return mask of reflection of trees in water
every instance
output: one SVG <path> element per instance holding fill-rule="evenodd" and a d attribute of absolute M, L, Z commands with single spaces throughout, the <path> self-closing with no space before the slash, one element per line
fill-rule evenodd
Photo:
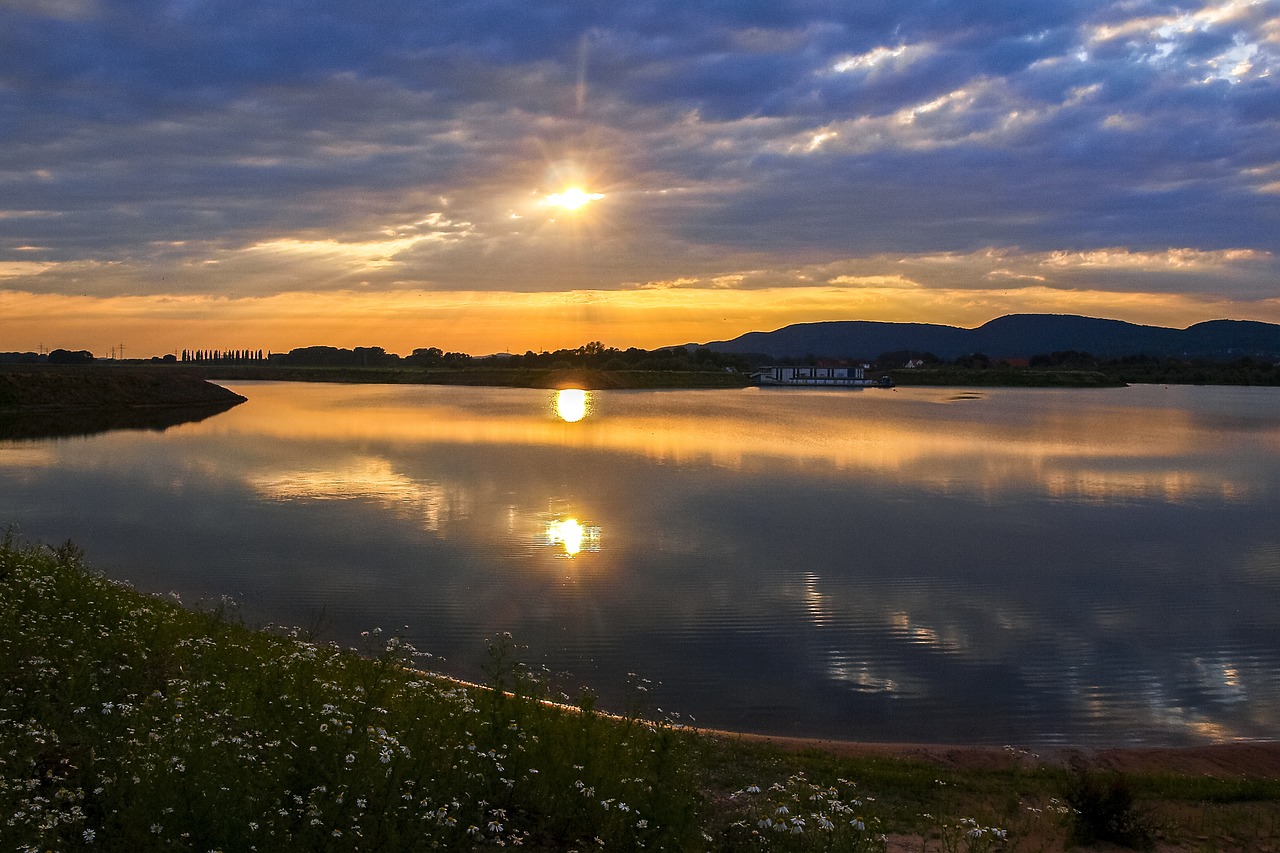
<path fill-rule="evenodd" d="M 112 408 L 108 409 L 72 409 L 33 411 L 0 411 L 0 440 L 33 440 L 62 437 L 85 436 L 116 430 L 148 430 L 161 432 L 178 425 L 201 421 L 230 409 L 242 401 L 184 406 Z"/>

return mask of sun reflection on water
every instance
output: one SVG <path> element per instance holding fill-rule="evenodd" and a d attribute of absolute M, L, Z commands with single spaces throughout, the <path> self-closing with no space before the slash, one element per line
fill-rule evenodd
<path fill-rule="evenodd" d="M 557 392 L 554 403 L 555 412 L 564 422 L 575 423 L 584 419 L 590 410 L 590 396 L 587 391 L 580 389 L 564 389 Z"/>
<path fill-rule="evenodd" d="M 583 525 L 577 518 L 555 519 L 546 523 L 545 536 L 545 543 L 554 548 L 563 547 L 563 556 L 572 558 L 584 551 L 597 552 L 600 547 L 600 527 Z"/>

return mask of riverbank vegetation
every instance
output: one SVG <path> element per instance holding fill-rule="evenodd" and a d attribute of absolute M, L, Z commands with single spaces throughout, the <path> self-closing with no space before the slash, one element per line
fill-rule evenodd
<path fill-rule="evenodd" d="M 964 750 L 919 757 L 802 749 L 699 733 L 665 720 L 646 720 L 643 683 L 636 682 L 633 707 L 600 714 L 588 691 L 565 697 L 519 662 L 509 638 L 494 638 L 486 656 L 487 687 L 474 686 L 422 671 L 431 661 L 400 639 L 372 629 L 359 653 L 292 631 L 251 630 L 236 621 L 227 602 L 190 609 L 169 598 L 146 595 L 92 573 L 73 544 L 52 548 L 21 543 L 11 532 L 0 543 L 0 832 L 7 850 L 280 850 L 485 850 L 515 845 L 538 850 L 924 850 L 931 851 L 1058 850 L 1075 840 L 1202 850 L 1260 849 L 1280 842 L 1280 775 L 1273 770 L 1245 775 L 1153 772 L 1095 776 L 1016 750 L 978 752 L 975 762 L 954 761 Z"/>

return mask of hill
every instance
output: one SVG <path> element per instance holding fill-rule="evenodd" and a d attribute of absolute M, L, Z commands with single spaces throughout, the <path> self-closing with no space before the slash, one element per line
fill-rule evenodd
<path fill-rule="evenodd" d="M 904 351 L 928 352 L 947 360 L 979 351 L 993 358 L 1027 358 L 1039 354 L 1075 350 L 1106 358 L 1142 355 L 1165 358 L 1178 357 L 1225 361 L 1247 356 L 1267 360 L 1280 359 L 1280 325 L 1253 321 L 1214 320 L 1178 329 L 1073 315 L 1019 314 L 1002 316 L 974 329 L 935 324 L 844 321 L 795 324 L 770 332 L 751 332 L 727 341 L 716 341 L 703 345 L 716 352 L 784 358 L 824 357 L 870 360 L 885 352 Z"/>

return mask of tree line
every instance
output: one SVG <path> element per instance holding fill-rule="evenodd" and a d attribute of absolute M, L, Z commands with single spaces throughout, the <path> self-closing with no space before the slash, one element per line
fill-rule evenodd
<path fill-rule="evenodd" d="M 511 366 L 535 368 L 587 368 L 607 370 L 721 371 L 726 370 L 748 371 L 754 364 L 748 356 L 716 352 L 704 347 L 692 348 L 681 346 L 649 350 L 633 347 L 623 350 L 603 345 L 600 341 L 594 341 L 576 348 L 536 353 L 532 351 L 498 357 L 502 362 Z"/>
<path fill-rule="evenodd" d="M 746 356 L 718 353 L 706 348 L 671 347 L 651 351 L 633 347 L 624 350 L 606 346 L 597 340 L 578 347 L 538 352 L 530 350 L 522 354 L 500 354 L 476 357 L 463 352 L 446 351 L 438 347 L 417 347 L 408 356 L 401 356 L 378 346 L 361 346 L 348 349 L 329 346 L 312 346 L 296 348 L 284 353 L 265 353 L 261 350 L 183 350 L 182 362 L 212 364 L 244 364 L 262 362 L 278 366 L 303 367 L 400 367 L 438 368 L 501 367 L 539 369 L 584 368 L 606 370 L 649 370 L 694 371 L 749 370 L 753 362 Z"/>
<path fill-rule="evenodd" d="M 1100 357 L 1079 350 L 1065 350 L 1035 355 L 1027 359 L 1008 360 L 990 357 L 980 352 L 962 355 L 949 361 L 928 353 L 902 351 L 882 354 L 874 363 L 880 369 L 904 368 L 909 364 L 919 369 L 958 368 L 962 370 L 1006 370 L 1095 372 L 1117 382 L 1136 384 L 1280 385 L 1280 364 L 1248 356 L 1229 361 L 1218 361 L 1201 358 L 1162 357 L 1140 354 L 1111 358 Z"/>
<path fill-rule="evenodd" d="M 261 350 L 229 349 L 223 350 L 201 349 L 188 350 L 184 349 L 181 354 L 180 362 L 187 363 L 243 364 L 268 361 L 271 353 Z"/>

